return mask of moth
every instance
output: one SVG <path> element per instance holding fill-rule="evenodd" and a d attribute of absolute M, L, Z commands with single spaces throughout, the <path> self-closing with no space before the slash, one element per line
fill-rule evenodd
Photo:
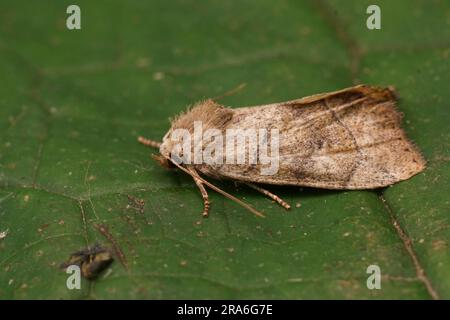
<path fill-rule="evenodd" d="M 276 195 L 265 189 L 260 185 L 276 185 L 299 186 L 329 189 L 348 190 L 374 189 L 388 186 L 411 177 L 424 170 L 426 163 L 417 147 L 409 141 L 401 127 L 402 114 L 396 110 L 397 98 L 393 87 L 386 88 L 364 85 L 358 85 L 337 91 L 313 95 L 290 101 L 250 107 L 230 108 L 221 105 L 212 99 L 201 101 L 171 120 L 171 127 L 161 142 L 139 137 L 138 141 L 146 146 L 159 148 L 159 154 L 153 157 L 164 167 L 177 167 L 192 177 L 202 196 L 204 205 L 203 216 L 208 216 L 210 205 L 206 186 L 235 201 L 257 215 L 263 215 L 257 210 L 209 182 L 206 177 L 222 180 L 230 180 L 245 184 L 269 197 L 288 210 L 291 206 Z M 184 161 L 179 157 L 173 157 L 174 150 L 179 146 L 172 137 L 177 130 L 194 134 L 197 123 L 201 123 L 202 134 L 213 128 L 220 133 L 233 129 L 252 129 L 256 132 L 269 129 L 278 132 L 277 156 L 278 170 L 272 174 L 262 174 L 263 163 L 232 163 L 224 162 L 212 163 Z M 208 145 L 199 145 L 201 140 L 193 138 L 191 142 L 192 149 L 184 150 L 183 159 L 192 159 L 196 157 L 195 151 L 207 151 Z M 239 148 L 239 142 L 234 141 L 234 156 L 248 158 L 252 155 L 244 148 Z"/>
<path fill-rule="evenodd" d="M 99 276 L 114 260 L 112 254 L 108 249 L 104 248 L 97 244 L 95 246 L 78 251 L 73 253 L 67 261 L 60 266 L 64 269 L 71 265 L 76 265 L 80 267 L 81 272 L 82 276 L 89 280 L 93 280 Z"/>

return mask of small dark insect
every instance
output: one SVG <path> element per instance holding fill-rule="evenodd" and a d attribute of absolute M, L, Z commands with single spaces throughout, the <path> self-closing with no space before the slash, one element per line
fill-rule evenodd
<path fill-rule="evenodd" d="M 87 279 L 93 280 L 99 276 L 114 260 L 113 256 L 109 250 L 100 246 L 101 245 L 96 244 L 95 246 L 91 247 L 72 253 L 69 259 L 61 265 L 61 268 L 66 268 L 72 265 L 76 265 L 80 267 L 82 276 Z"/>
<path fill-rule="evenodd" d="M 409 141 L 401 127 L 402 114 L 396 110 L 397 99 L 394 89 L 363 85 L 359 85 L 337 91 L 313 95 L 285 102 L 250 107 L 228 108 L 210 99 L 198 103 L 171 121 L 171 127 L 160 143 L 139 136 L 139 142 L 147 146 L 159 148 L 160 154 L 153 157 L 164 167 L 177 167 L 192 177 L 200 191 L 204 202 L 203 216 L 208 216 L 210 204 L 205 185 L 235 201 L 257 215 L 262 216 L 258 211 L 210 183 L 204 177 L 239 182 L 257 190 L 289 210 L 290 205 L 277 196 L 259 185 L 279 185 L 312 187 L 327 189 L 350 190 L 374 189 L 388 186 L 410 178 L 425 169 L 426 162 L 417 147 Z M 268 157 L 269 144 L 272 153 Z"/>

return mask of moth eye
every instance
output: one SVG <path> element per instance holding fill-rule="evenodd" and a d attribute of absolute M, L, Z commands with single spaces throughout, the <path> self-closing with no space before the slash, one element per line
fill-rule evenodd
<path fill-rule="evenodd" d="M 182 163 L 183 165 L 183 154 L 176 155 L 178 154 L 173 155 L 171 151 L 169 154 L 169 158 L 176 162 L 177 163 L 181 165 Z"/>
<path fill-rule="evenodd" d="M 172 152 L 169 153 L 169 158 L 171 159 L 175 159 L 174 158 L 172 154 Z"/>

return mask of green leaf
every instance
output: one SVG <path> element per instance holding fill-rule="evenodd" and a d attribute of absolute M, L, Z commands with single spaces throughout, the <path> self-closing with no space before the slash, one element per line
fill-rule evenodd
<path fill-rule="evenodd" d="M 0 233 L 0 299 L 42 298 L 250 298 L 254 299 L 277 298 L 411 298 L 415 299 L 450 298 L 449 202 L 450 142 L 449 124 L 450 78 L 450 7 L 447 1 L 376 1 L 381 8 L 382 30 L 366 29 L 366 8 L 372 1 L 203 1 L 76 1 L 81 8 L 82 30 L 66 30 L 68 1 L 8 1 L 0 5 Z M 385 190 L 340 192 L 292 187 L 268 188 L 293 205 L 289 213 L 255 191 L 228 183 L 217 184 L 263 211 L 267 218 L 257 218 L 233 202 L 211 191 L 212 206 L 210 219 L 201 219 L 202 201 L 193 181 L 182 172 L 164 170 L 149 158 L 151 151 L 135 142 L 138 135 L 160 140 L 169 127 L 168 119 L 198 100 L 222 94 L 244 82 L 247 88 L 220 101 L 234 107 L 283 101 L 363 83 L 396 86 L 401 99 L 399 108 L 405 115 L 404 126 L 410 138 L 420 147 L 429 164 L 425 172 Z M 67 274 L 59 267 L 72 253 L 97 242 L 122 253 L 101 277 L 91 282 L 83 280 L 81 290 L 67 290 Z M 367 266 L 374 264 L 381 268 L 382 290 L 367 289 Z M 101 225 L 109 232 L 99 232 Z"/>

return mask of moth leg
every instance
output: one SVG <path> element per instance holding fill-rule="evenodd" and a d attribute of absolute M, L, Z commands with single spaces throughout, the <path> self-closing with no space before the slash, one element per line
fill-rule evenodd
<path fill-rule="evenodd" d="M 194 178 L 194 181 L 199 189 L 201 193 L 203 199 L 204 205 L 204 209 L 202 213 L 203 217 L 208 217 L 209 213 L 209 209 L 210 205 L 208 194 L 203 184 L 200 180 Z"/>
<path fill-rule="evenodd" d="M 138 142 L 146 146 L 155 148 L 159 148 L 161 144 L 162 143 L 149 139 L 147 139 L 141 136 L 138 137 Z"/>
<path fill-rule="evenodd" d="M 193 173 L 192 174 L 193 179 L 200 191 L 203 199 L 204 205 L 204 209 L 202 213 L 203 218 L 204 217 L 208 217 L 210 205 L 208 193 L 207 192 L 202 181 L 198 178 L 199 176 L 196 170 L 190 167 L 188 167 L 189 172 Z"/>
<path fill-rule="evenodd" d="M 267 190 L 260 187 L 254 184 L 250 183 L 245 183 L 245 184 L 254 189 L 258 191 L 267 196 L 278 203 L 280 205 L 286 209 L 290 209 L 291 207 L 289 204 L 276 195 Z"/>

